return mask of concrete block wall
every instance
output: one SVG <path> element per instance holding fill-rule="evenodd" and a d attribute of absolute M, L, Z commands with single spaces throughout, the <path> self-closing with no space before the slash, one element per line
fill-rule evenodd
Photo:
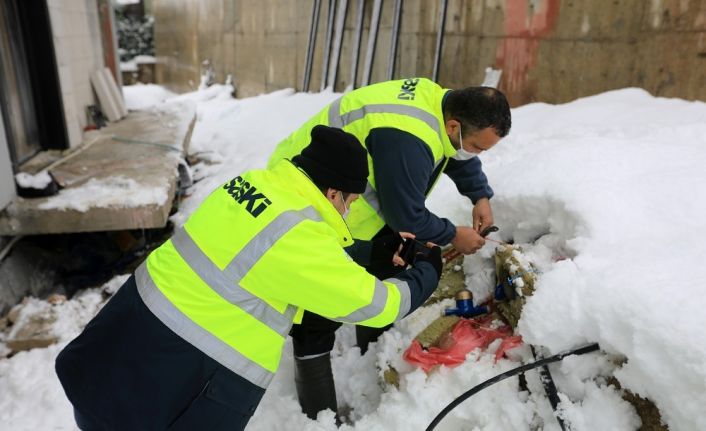
<path fill-rule="evenodd" d="M 306 2 L 296 2 L 284 0 L 213 0 L 206 2 L 177 0 L 155 2 L 155 49 L 157 54 L 156 81 L 167 84 L 172 89 L 182 92 L 197 89 L 202 71 L 201 62 L 211 58 L 218 82 L 224 82 L 227 74 L 233 74 L 241 90 L 241 95 L 252 95 L 294 85 L 302 67 L 297 64 L 304 61 L 300 47 L 306 48 L 307 26 L 299 25 L 307 20 L 308 13 L 301 9 Z M 282 82 L 293 82 L 283 86 Z"/>
<path fill-rule="evenodd" d="M 49 11 L 56 57 L 70 146 L 76 146 L 81 142 L 83 129 L 87 123 L 87 117 L 85 107 L 96 103 L 95 95 L 90 82 L 90 73 L 104 67 L 103 51 L 96 0 L 48 0 Z"/>
<path fill-rule="evenodd" d="M 536 101 L 559 103 L 617 88 L 641 87 L 658 96 L 706 100 L 706 0 L 618 0 L 595 2 L 580 0 L 457 0 L 448 2 L 445 36 L 438 82 L 446 87 L 455 88 L 482 83 L 486 66 L 504 70 L 500 85 L 514 106 Z M 302 85 L 309 27 L 313 1 L 263 0 L 154 0 L 157 65 L 156 80 L 176 91 L 189 91 L 198 86 L 202 60 L 210 58 L 215 68 L 218 81 L 223 81 L 227 72 L 235 75 L 239 96 L 247 96 L 289 87 L 300 89 Z M 440 0 L 404 0 L 394 78 L 432 75 Z M 394 1 L 384 0 L 371 81 L 386 80 Z M 349 86 L 352 46 L 357 0 L 349 0 L 336 92 Z M 328 1 L 322 0 L 310 91 L 319 91 Z M 361 79 L 373 2 L 368 0 L 366 4 L 358 77 Z"/>

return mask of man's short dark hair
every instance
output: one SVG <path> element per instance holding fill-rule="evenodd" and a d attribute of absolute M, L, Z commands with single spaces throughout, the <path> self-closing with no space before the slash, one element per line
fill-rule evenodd
<path fill-rule="evenodd" d="M 457 90 L 452 90 L 446 97 L 443 108 L 445 120 L 455 119 L 461 123 L 463 129 L 476 131 L 490 127 L 494 128 L 498 136 L 502 138 L 508 134 L 511 127 L 511 116 L 509 104 L 504 94 L 495 88 L 478 86 Z"/>

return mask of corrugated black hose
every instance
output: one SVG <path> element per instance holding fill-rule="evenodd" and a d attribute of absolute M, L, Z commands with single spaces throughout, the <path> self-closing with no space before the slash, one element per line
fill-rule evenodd
<path fill-rule="evenodd" d="M 427 427 L 425 431 L 432 431 L 440 422 L 445 416 L 461 403 L 475 394 L 492 385 L 508 378 L 551 363 L 561 361 L 564 357 L 572 355 L 581 355 L 599 350 L 599 345 L 594 343 L 571 350 L 562 352 L 555 355 L 521 366 L 500 374 L 472 388 L 454 400 L 441 411 Z"/>

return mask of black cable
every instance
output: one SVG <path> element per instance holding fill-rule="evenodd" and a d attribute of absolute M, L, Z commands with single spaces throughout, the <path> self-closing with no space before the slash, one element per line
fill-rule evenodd
<path fill-rule="evenodd" d="M 433 420 L 426 429 L 426 431 L 432 431 L 448 413 L 464 401 L 482 390 L 496 383 L 508 378 L 550 363 L 561 361 L 564 357 L 572 355 L 581 355 L 599 350 L 599 346 L 596 342 L 573 350 L 561 352 L 550 357 L 539 360 L 535 362 L 518 367 L 489 379 L 467 391 L 447 405 Z"/>
<path fill-rule="evenodd" d="M 554 413 L 556 413 L 560 399 L 552 376 L 547 365 L 544 365 L 539 368 L 539 377 L 551 406 Z M 562 431 L 566 431 L 566 427 L 562 418 L 558 414 L 555 417 Z M 534 360 L 542 359 L 542 355 L 536 353 L 534 346 L 530 346 L 530 347 Z"/>

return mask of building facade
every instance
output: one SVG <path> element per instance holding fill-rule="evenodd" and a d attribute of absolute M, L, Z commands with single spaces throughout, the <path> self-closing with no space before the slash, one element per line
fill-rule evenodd
<path fill-rule="evenodd" d="M 438 34 L 444 17 L 437 81 L 446 87 L 455 88 L 482 83 L 487 67 L 502 70 L 499 88 L 507 94 L 513 106 L 534 102 L 562 103 L 584 96 L 624 87 L 640 87 L 657 96 L 706 101 L 706 0 L 627 0 L 594 2 L 570 0 L 262 0 L 154 0 L 157 81 L 177 91 L 193 90 L 198 86 L 204 60 L 209 60 L 221 83 L 229 73 L 235 77 L 240 97 L 291 87 L 301 91 L 303 85 L 310 25 L 315 4 L 320 3 L 319 22 L 313 58 L 310 91 L 319 91 L 321 87 L 329 17 L 333 16 L 329 52 L 335 56 L 337 21 L 343 16 L 340 54 L 334 88 L 337 92 L 362 83 L 366 55 L 372 54 L 371 82 L 410 76 L 433 77 Z M 370 30 L 380 3 L 379 26 L 373 54 L 369 48 Z M 352 68 L 355 56 L 359 9 L 363 10 L 357 69 Z M 392 38 L 398 9 L 398 38 Z"/>
<path fill-rule="evenodd" d="M 107 66 L 115 71 L 116 61 L 112 22 L 112 7 L 109 0 L 7 0 L 0 2 L 0 114 L 2 131 L 0 141 L 0 210 L 14 197 L 14 183 L 12 175 L 20 165 L 42 150 L 62 150 L 77 146 L 81 143 L 83 131 L 89 122 L 86 108 L 97 103 L 90 79 L 91 73 Z"/>

